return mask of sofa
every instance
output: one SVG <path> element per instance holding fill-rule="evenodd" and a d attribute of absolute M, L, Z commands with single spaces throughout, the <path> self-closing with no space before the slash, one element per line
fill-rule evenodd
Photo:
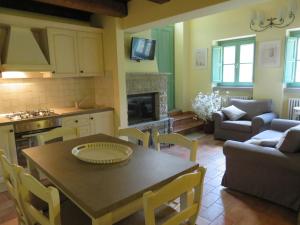
<path fill-rule="evenodd" d="M 229 105 L 232 105 L 246 112 L 246 115 L 240 119 L 235 121 L 230 120 L 222 111 L 215 112 L 213 115 L 215 129 L 214 134 L 215 139 L 229 140 L 244 141 L 249 139 L 253 136 L 260 132 L 269 128 L 272 120 L 278 117 L 276 113 L 272 112 L 273 105 L 271 100 L 250 100 L 232 99 L 229 101 Z"/>
<path fill-rule="evenodd" d="M 225 142 L 223 150 L 226 160 L 226 170 L 222 180 L 222 186 L 230 188 L 245 193 L 250 194 L 286 207 L 299 212 L 300 208 L 300 153 L 299 149 L 300 135 L 300 121 L 295 121 L 279 119 L 274 119 L 271 124 L 270 130 L 264 131 L 256 135 L 249 140 L 244 142 L 230 141 Z M 293 153 L 288 153 L 290 149 L 285 149 L 284 153 L 278 146 L 278 142 L 276 146 L 269 147 L 257 145 L 257 142 L 263 143 L 264 140 L 284 140 L 285 146 L 292 149 L 298 144 L 297 150 Z M 284 132 L 288 130 L 289 128 L 289 132 Z M 272 144 L 268 143 L 267 146 Z"/>

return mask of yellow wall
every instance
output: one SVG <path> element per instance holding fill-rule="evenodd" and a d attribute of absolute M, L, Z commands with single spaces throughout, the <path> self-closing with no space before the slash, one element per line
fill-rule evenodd
<path fill-rule="evenodd" d="M 285 45 L 286 29 L 281 29 L 273 28 L 257 34 L 249 29 L 249 22 L 252 9 L 263 10 L 267 17 L 276 16 L 278 10 L 288 3 L 284 0 L 273 0 L 272 3 L 267 3 L 249 7 L 245 7 L 238 9 L 212 15 L 189 21 L 189 29 L 185 31 L 189 33 L 189 46 L 185 45 L 189 50 L 189 56 L 191 59 L 188 63 L 188 75 L 180 71 L 176 70 L 176 82 L 188 82 L 188 91 L 186 101 L 190 102 L 199 91 L 206 92 L 212 91 L 211 78 L 211 48 L 214 41 L 222 39 L 237 37 L 248 35 L 256 35 L 256 39 L 257 43 L 256 48 L 255 83 L 253 90 L 253 97 L 257 99 L 270 98 L 274 100 L 276 112 L 280 113 L 287 110 L 283 109 L 284 99 L 287 99 L 288 94 L 284 95 L 284 90 L 282 82 L 283 78 L 284 59 Z M 281 65 L 277 68 L 262 68 L 258 63 L 258 48 L 260 43 L 266 41 L 272 41 L 274 40 L 280 40 L 282 45 L 281 50 Z M 208 48 L 208 67 L 205 69 L 197 69 L 194 65 L 194 51 L 198 48 Z M 240 89 L 236 90 L 230 90 L 232 95 L 252 95 L 252 90 L 246 92 Z M 180 103 L 183 100 L 178 97 L 184 95 L 183 90 L 176 88 L 176 102 Z M 293 28 L 300 27 L 300 14 L 298 13 L 296 17 L 296 21 L 288 29 Z M 293 96 L 300 96 L 300 93 L 294 93 Z M 185 109 L 190 107 L 190 103 Z M 177 46 L 181 43 L 178 43 L 174 46 Z"/>
<path fill-rule="evenodd" d="M 156 58 L 154 59 L 156 60 L 143 60 L 139 62 L 135 61 L 130 59 L 131 41 L 132 37 L 138 37 L 143 38 L 152 39 L 151 34 L 151 30 L 146 30 L 146 31 L 135 33 L 125 33 L 125 71 L 128 72 L 158 72 L 158 68 Z"/>

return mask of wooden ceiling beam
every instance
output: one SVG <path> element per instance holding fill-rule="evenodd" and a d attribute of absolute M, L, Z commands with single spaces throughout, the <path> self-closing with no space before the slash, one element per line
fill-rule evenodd
<path fill-rule="evenodd" d="M 148 1 L 154 2 L 160 4 L 161 4 L 171 1 L 169 0 L 150 0 Z"/>
<path fill-rule="evenodd" d="M 128 11 L 127 8 L 127 2 L 125 1 L 102 0 L 101 0 L 33 0 L 35 1 L 63 7 L 79 10 L 83 11 L 88 12 L 105 15 L 117 17 L 123 17 L 127 16 Z"/>

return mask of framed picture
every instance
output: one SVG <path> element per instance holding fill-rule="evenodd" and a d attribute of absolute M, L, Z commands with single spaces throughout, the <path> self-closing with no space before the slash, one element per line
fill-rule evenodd
<path fill-rule="evenodd" d="M 195 67 L 198 68 L 207 68 L 207 59 L 208 49 L 206 48 L 200 48 L 195 50 Z"/>
<path fill-rule="evenodd" d="M 269 42 L 264 42 L 260 43 L 259 50 L 259 62 L 260 66 L 265 67 L 280 67 L 280 57 L 281 45 L 281 41 L 267 41 Z"/>

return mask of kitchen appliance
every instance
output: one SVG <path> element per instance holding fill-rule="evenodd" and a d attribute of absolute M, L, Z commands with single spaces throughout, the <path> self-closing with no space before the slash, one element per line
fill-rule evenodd
<path fill-rule="evenodd" d="M 7 114 L 6 117 L 11 120 L 15 121 L 14 126 L 15 135 L 16 149 L 17 154 L 18 164 L 26 168 L 27 164 L 24 156 L 22 154 L 23 149 L 32 147 L 37 146 L 37 140 L 36 136 L 42 133 L 56 128 L 61 126 L 61 119 L 55 114 L 53 110 L 44 109 L 46 110 L 35 110 L 22 112 L 18 112 Z M 62 141 L 62 138 L 59 139 L 54 141 Z"/>

